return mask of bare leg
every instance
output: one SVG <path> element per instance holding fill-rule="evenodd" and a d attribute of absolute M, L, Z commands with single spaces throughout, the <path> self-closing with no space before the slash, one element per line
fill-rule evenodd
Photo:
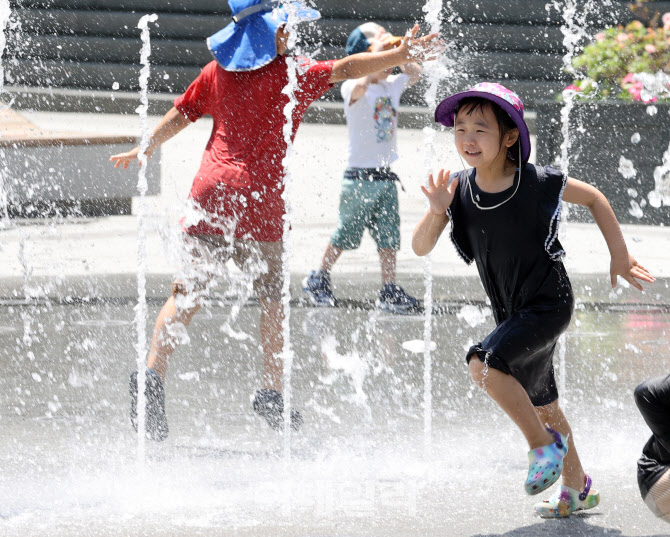
<path fill-rule="evenodd" d="M 343 251 L 329 243 L 326 249 L 322 260 L 320 269 L 327 272 L 331 271 L 332 267 L 340 256 Z"/>
<path fill-rule="evenodd" d="M 151 347 L 147 360 L 147 366 L 155 370 L 164 382 L 169 361 L 178 343 L 175 339 L 169 332 L 170 326 L 175 324 L 180 323 L 188 327 L 193 317 L 201 307 L 199 305 L 186 309 L 178 308 L 175 302 L 175 295 L 173 294 L 165 303 L 158 316 L 154 330 Z"/>
<path fill-rule="evenodd" d="M 378 249 L 381 264 L 382 282 L 383 285 L 395 282 L 396 270 L 396 251 L 389 249 Z"/>
<path fill-rule="evenodd" d="M 469 367 L 470 373 L 474 381 L 487 392 L 490 397 L 500 406 L 515 423 L 524 435 L 528 443 L 530 450 L 551 444 L 553 440 L 552 436 L 547 432 L 544 425 L 521 384 L 512 376 L 487 366 L 479 360 L 476 355 L 470 359 Z"/>
<path fill-rule="evenodd" d="M 585 475 L 575 445 L 571 429 L 566 417 L 556 400 L 552 403 L 541 407 L 535 407 L 536 412 L 543 424 L 547 423 L 550 427 L 564 435 L 569 434 L 568 451 L 563 463 L 564 467 L 562 475 L 562 484 L 579 491 L 584 490 L 585 480 Z"/>
<path fill-rule="evenodd" d="M 284 317 L 283 310 L 283 304 L 278 301 L 271 300 L 267 298 L 261 298 L 261 305 L 260 328 L 261 343 L 263 348 L 264 362 L 263 387 L 281 392 L 282 390 L 282 381 L 283 367 L 282 356 L 284 339 L 283 337 L 282 322 Z"/>

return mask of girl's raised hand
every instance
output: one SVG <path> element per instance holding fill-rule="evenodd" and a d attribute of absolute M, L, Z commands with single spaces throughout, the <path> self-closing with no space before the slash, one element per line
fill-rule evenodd
<path fill-rule="evenodd" d="M 645 267 L 641 266 L 631 255 L 621 256 L 616 258 L 612 257 L 610 270 L 611 276 L 611 282 L 613 289 L 617 285 L 617 276 L 620 276 L 636 288 L 642 292 L 643 288 L 637 280 L 641 280 L 652 284 L 656 280 Z"/>
<path fill-rule="evenodd" d="M 449 184 L 450 171 L 446 171 L 442 168 L 438 173 L 436 182 L 433 178 L 433 174 L 429 174 L 428 184 L 428 188 L 422 185 L 421 189 L 428 199 L 430 203 L 430 211 L 435 214 L 440 215 L 444 215 L 449 208 L 453 200 L 458 182 L 458 178 L 456 178 Z"/>

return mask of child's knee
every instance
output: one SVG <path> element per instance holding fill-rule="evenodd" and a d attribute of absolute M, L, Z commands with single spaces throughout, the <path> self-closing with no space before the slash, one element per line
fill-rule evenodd
<path fill-rule="evenodd" d="M 481 361 L 477 354 L 472 354 L 474 355 L 469 356 L 469 361 L 468 363 L 470 375 L 472 379 L 480 388 L 485 389 L 485 382 L 487 374 L 488 367 L 485 363 Z"/>

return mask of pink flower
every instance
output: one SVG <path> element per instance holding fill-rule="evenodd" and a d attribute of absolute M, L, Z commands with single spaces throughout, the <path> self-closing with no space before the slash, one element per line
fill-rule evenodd
<path fill-rule="evenodd" d="M 632 95 L 634 100 L 636 101 L 640 101 L 641 99 L 641 91 L 638 89 L 634 87 L 632 87 L 628 90 L 631 95 Z"/>
<path fill-rule="evenodd" d="M 581 90 L 578 86 L 574 85 L 570 85 L 566 87 L 565 86 L 564 91 L 571 91 L 580 92 Z"/>
<path fill-rule="evenodd" d="M 651 97 L 653 98 L 644 101 L 645 104 L 653 103 L 657 101 L 657 97 L 655 96 Z"/>
<path fill-rule="evenodd" d="M 635 82 L 633 73 L 629 73 L 622 79 L 622 83 L 627 84 Z"/>
<path fill-rule="evenodd" d="M 628 35 L 625 33 L 619 33 L 616 38 L 619 43 L 622 43 L 628 40 Z"/>
<path fill-rule="evenodd" d="M 605 34 L 602 32 L 595 34 L 595 38 L 597 42 L 601 42 L 605 40 Z"/>
<path fill-rule="evenodd" d="M 657 52 L 657 51 L 656 47 L 652 44 L 648 44 L 646 45 L 645 46 L 645 51 L 650 54 L 653 54 Z"/>
<path fill-rule="evenodd" d="M 670 28 L 670 12 L 666 12 L 662 17 L 663 25 L 665 30 L 669 30 Z"/>

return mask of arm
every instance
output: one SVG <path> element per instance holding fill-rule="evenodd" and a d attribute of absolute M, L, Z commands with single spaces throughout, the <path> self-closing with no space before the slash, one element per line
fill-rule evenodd
<path fill-rule="evenodd" d="M 445 228 L 449 220 L 446 213 L 438 214 L 429 209 L 417 225 L 413 233 L 412 240 L 412 249 L 417 256 L 424 256 L 431 252 Z"/>
<path fill-rule="evenodd" d="M 165 114 L 156 127 L 151 136 L 149 145 L 145 152 L 149 159 L 155 150 L 163 143 L 173 137 L 192 122 L 179 111 L 174 106 Z M 115 169 L 122 165 L 125 170 L 131 161 L 136 160 L 141 147 L 137 146 L 129 152 L 117 154 L 110 157 L 110 161 L 114 163 Z"/>
<path fill-rule="evenodd" d="M 411 36 L 404 38 L 402 44 L 394 49 L 377 53 L 369 53 L 365 52 L 348 56 L 335 62 L 329 80 L 330 84 L 349 79 L 357 79 L 382 70 L 418 61 L 424 61 L 435 58 L 444 48 L 443 42 L 437 38 L 437 34 L 431 34 L 417 39 L 418 25 L 415 25 L 411 32 Z"/>
<path fill-rule="evenodd" d="M 372 77 L 369 75 L 357 80 L 352 90 L 349 100 L 349 105 L 352 105 L 365 95 L 368 88 L 373 82 Z"/>
<path fill-rule="evenodd" d="M 401 71 L 409 76 L 409 79 L 405 87 L 408 88 L 416 84 L 420 80 L 423 68 L 419 64 L 415 63 L 409 63 L 404 65 L 400 66 Z"/>
<path fill-rule="evenodd" d="M 446 212 L 451 205 L 458 183 L 457 177 L 449 185 L 449 171 L 440 170 L 437 177 L 437 181 L 433 182 L 433 175 L 429 174 L 428 188 L 421 186 L 423 192 L 429 200 L 430 204 L 429 209 L 415 228 L 412 239 L 412 248 L 416 255 L 423 256 L 431 252 L 449 220 Z"/>
<path fill-rule="evenodd" d="M 569 177 L 562 197 L 564 201 L 581 205 L 588 208 L 604 237 L 611 255 L 611 264 L 610 271 L 612 288 L 616 286 L 618 276 L 622 277 L 637 289 L 642 290 L 642 286 L 636 279 L 651 283 L 655 281 L 649 272 L 636 261 L 628 252 L 627 247 L 618 222 L 609 203 L 603 194 L 596 188 L 581 181 Z"/>

